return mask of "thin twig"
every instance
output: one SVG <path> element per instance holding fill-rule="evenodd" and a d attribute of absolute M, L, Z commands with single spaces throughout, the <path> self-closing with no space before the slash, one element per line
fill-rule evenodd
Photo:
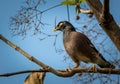
<path fill-rule="evenodd" d="M 69 6 L 67 4 L 67 10 L 68 20 L 70 23 L 70 15 L 69 10 Z"/>
<path fill-rule="evenodd" d="M 45 10 L 40 12 L 41 13 L 43 13 L 47 11 L 57 7 L 62 6 L 62 4 L 58 4 L 58 5 L 53 6 Z"/>

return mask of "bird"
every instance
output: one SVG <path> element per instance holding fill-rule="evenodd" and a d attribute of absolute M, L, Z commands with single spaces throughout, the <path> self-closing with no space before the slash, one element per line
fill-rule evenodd
<path fill-rule="evenodd" d="M 63 33 L 63 43 L 66 51 L 71 58 L 74 62 L 75 64 L 74 68 L 78 68 L 80 64 L 81 61 L 87 63 L 91 63 L 96 64 L 101 68 L 109 68 L 114 69 L 115 67 L 115 66 L 106 60 L 103 56 L 95 47 L 86 35 L 82 33 L 76 31 L 76 30 L 72 24 L 70 22 L 66 21 L 60 21 L 56 27 L 55 25 L 55 29 L 54 27 L 53 31 L 62 31 Z"/>

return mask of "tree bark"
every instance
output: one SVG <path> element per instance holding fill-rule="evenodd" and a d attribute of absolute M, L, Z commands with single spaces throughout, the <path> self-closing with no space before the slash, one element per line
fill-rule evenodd
<path fill-rule="evenodd" d="M 104 1 L 103 5 L 100 1 L 101 0 L 86 0 L 87 2 L 87 3 L 93 12 L 93 13 L 95 16 L 98 22 L 104 31 L 105 31 L 112 41 L 116 46 L 119 51 L 120 51 L 120 29 L 118 25 L 116 23 L 113 17 L 110 13 L 109 10 L 109 0 L 104 0 Z"/>

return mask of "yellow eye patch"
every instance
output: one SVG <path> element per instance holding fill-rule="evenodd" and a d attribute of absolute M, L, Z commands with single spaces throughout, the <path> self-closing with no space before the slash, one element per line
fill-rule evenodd
<path fill-rule="evenodd" d="M 60 23 L 59 26 L 60 27 L 64 24 L 62 23 Z"/>

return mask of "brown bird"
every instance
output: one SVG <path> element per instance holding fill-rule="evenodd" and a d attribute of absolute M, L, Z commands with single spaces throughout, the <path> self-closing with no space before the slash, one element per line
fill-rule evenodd
<path fill-rule="evenodd" d="M 110 63 L 103 58 L 102 53 L 101 55 L 91 42 L 86 35 L 85 35 L 81 33 L 76 31 L 73 25 L 67 21 L 63 21 L 59 22 L 57 26 L 54 29 L 54 31 L 59 30 L 63 32 L 63 40 L 64 46 L 68 54 L 72 59 L 75 63 L 75 64 L 74 68 L 78 68 L 79 66 L 79 62 L 82 61 L 86 63 L 93 63 L 98 65 L 102 68 L 115 68 L 115 66 Z"/>

